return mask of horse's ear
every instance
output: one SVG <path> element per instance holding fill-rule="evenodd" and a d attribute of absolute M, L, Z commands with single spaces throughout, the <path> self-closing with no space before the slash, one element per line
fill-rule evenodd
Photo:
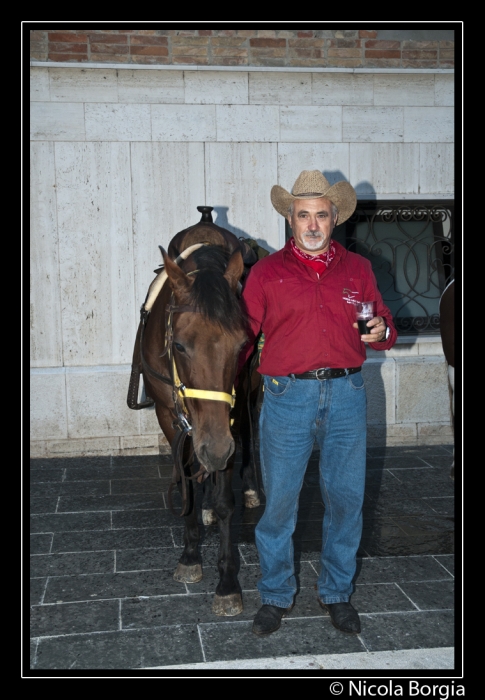
<path fill-rule="evenodd" d="M 227 265 L 224 276 L 233 292 L 235 293 L 244 271 L 244 267 L 243 258 L 240 250 L 236 249 L 232 254 Z"/>
<path fill-rule="evenodd" d="M 193 278 L 187 276 L 175 262 L 171 260 L 171 259 L 163 248 L 159 246 L 161 250 L 164 262 L 165 269 L 168 277 L 169 283 L 176 296 L 179 301 L 185 302 L 193 282 Z"/>

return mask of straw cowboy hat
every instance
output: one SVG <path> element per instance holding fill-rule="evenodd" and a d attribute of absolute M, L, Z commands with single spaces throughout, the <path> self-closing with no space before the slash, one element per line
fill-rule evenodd
<path fill-rule="evenodd" d="M 289 212 L 289 208 L 293 201 L 300 199 L 312 199 L 326 197 L 337 206 L 338 212 L 337 224 L 341 224 L 351 216 L 356 207 L 357 200 L 354 188 L 347 181 L 341 181 L 331 185 L 319 170 L 310 171 L 306 170 L 300 173 L 290 193 L 278 185 L 273 186 L 271 193 L 271 200 L 274 207 L 280 214 L 286 218 Z"/>

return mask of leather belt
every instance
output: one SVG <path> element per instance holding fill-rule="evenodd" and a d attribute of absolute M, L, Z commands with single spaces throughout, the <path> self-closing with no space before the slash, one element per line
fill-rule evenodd
<path fill-rule="evenodd" d="M 356 373 L 361 371 L 361 367 L 356 367 L 352 368 L 322 368 L 299 374 L 288 375 L 297 379 L 316 379 L 323 380 L 342 377 L 347 375 Z"/>

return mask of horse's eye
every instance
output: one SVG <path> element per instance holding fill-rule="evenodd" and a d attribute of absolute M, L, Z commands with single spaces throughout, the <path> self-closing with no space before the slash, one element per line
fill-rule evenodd
<path fill-rule="evenodd" d="M 180 344 L 176 342 L 173 343 L 173 344 L 176 349 L 180 352 L 183 353 L 185 352 L 185 348 Z"/>

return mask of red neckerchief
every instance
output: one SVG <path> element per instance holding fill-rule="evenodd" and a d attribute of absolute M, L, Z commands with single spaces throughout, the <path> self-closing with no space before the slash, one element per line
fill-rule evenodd
<path fill-rule="evenodd" d="M 296 245 L 293 237 L 290 238 L 291 250 L 297 259 L 313 268 L 317 272 L 322 272 L 323 268 L 322 266 L 328 267 L 329 263 L 334 259 L 336 251 L 332 242 L 328 251 L 314 256 L 308 254 L 299 249 Z"/>

